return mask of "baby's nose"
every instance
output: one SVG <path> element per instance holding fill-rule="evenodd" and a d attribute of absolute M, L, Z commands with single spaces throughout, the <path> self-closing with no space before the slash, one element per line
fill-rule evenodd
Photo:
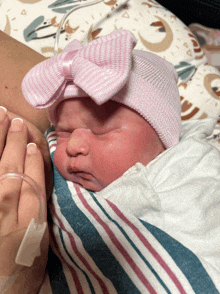
<path fill-rule="evenodd" d="M 68 155 L 73 156 L 84 155 L 84 156 L 88 155 L 89 151 L 89 146 L 87 143 L 89 139 L 88 136 L 88 132 L 90 132 L 90 130 L 84 129 L 77 129 L 76 131 L 75 129 L 71 136 L 68 143 L 67 148 L 66 150 Z"/>

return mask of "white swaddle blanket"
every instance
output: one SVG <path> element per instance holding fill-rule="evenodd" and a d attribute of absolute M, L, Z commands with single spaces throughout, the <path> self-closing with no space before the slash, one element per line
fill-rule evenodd
<path fill-rule="evenodd" d="M 100 192 L 93 193 L 67 181 L 54 168 L 55 180 L 54 192 L 49 206 L 51 221 L 51 243 L 47 268 L 47 276 L 40 293 L 155 293 L 198 293 L 211 294 L 220 293 L 220 161 L 220 151 L 208 143 L 206 137 L 212 133 L 216 120 L 211 119 L 200 121 L 191 121 L 183 124 L 183 129 L 180 143 L 176 146 L 167 150 L 150 163 L 146 167 L 139 163 L 130 169 L 121 177 Z M 52 158 L 56 145 L 56 135 L 51 129 L 47 134 Z"/>

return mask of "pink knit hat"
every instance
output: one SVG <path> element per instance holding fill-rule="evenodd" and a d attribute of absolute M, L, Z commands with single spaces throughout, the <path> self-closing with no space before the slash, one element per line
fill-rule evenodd
<path fill-rule="evenodd" d="M 23 93 L 27 101 L 35 108 L 40 109 L 49 107 L 48 111 L 51 122 L 55 125 L 57 120 L 56 111 L 57 107 L 61 101 L 76 97 L 89 97 L 94 100 L 97 104 L 101 105 L 110 99 L 123 104 L 135 110 L 148 121 L 155 130 L 166 148 L 172 147 L 178 143 L 181 129 L 181 107 L 179 94 L 177 86 L 178 76 L 172 64 L 152 53 L 133 49 L 136 44 L 136 40 L 131 32 L 123 30 L 118 30 L 108 35 L 95 40 L 84 47 L 76 40 L 70 43 L 62 53 L 44 61 L 37 65 L 28 72 L 22 83 L 22 87 Z"/>

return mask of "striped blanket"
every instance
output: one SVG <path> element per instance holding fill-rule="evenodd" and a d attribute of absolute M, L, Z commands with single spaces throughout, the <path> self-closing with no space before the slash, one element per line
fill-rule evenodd
<path fill-rule="evenodd" d="M 144 221 L 137 218 L 133 215 L 93 192 L 86 190 L 71 182 L 65 180 L 54 167 L 54 192 L 49 205 L 49 218 L 51 238 L 48 261 L 46 278 L 39 294 L 54 293 L 118 293 L 125 294 L 148 293 L 161 294 L 165 293 L 174 294 L 180 293 L 215 294 L 219 293 L 207 272 L 197 256 L 179 242 L 160 229 Z M 56 144 L 56 137 L 53 127 L 47 133 L 52 160 Z"/>

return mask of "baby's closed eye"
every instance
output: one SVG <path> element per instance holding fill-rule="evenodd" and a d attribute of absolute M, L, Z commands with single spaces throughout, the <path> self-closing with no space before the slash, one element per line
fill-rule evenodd
<path fill-rule="evenodd" d="M 68 131 L 56 131 L 56 134 L 58 138 L 69 138 L 71 136 L 72 132 Z"/>
<path fill-rule="evenodd" d="M 80 133 L 81 133 L 85 135 L 85 131 L 87 132 L 88 130 L 88 134 L 90 133 L 95 136 L 99 137 L 104 136 L 110 134 L 119 129 L 119 127 L 107 124 L 108 125 L 91 126 L 86 128 L 84 127 L 79 127 L 68 129 L 70 128 L 57 128 L 56 130 L 57 138 L 63 139 L 67 139 L 74 135 L 74 133 L 78 135 L 79 137 Z"/>
<path fill-rule="evenodd" d="M 95 127 L 91 129 L 92 133 L 97 136 L 101 136 L 108 135 L 112 133 L 114 133 L 114 132 L 119 130 L 119 127 L 111 126 L 104 126 L 102 127 Z"/>

